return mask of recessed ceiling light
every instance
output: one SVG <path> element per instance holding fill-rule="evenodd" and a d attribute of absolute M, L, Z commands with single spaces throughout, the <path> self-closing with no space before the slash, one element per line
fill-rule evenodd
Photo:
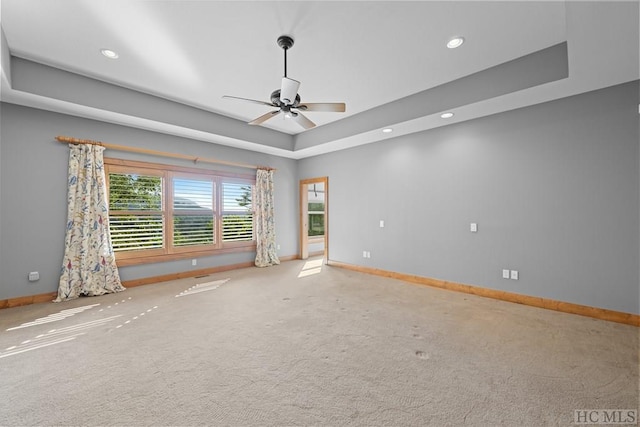
<path fill-rule="evenodd" d="M 101 49 L 101 51 L 102 55 L 110 59 L 116 59 L 119 57 L 118 53 L 112 50 L 108 49 Z"/>
<path fill-rule="evenodd" d="M 450 118 L 454 116 L 454 113 L 450 112 L 445 112 L 440 115 L 441 118 L 446 119 Z"/>
<path fill-rule="evenodd" d="M 463 44 L 465 40 L 464 38 L 460 36 L 458 36 L 451 38 L 447 43 L 447 47 L 451 49 L 457 48 Z"/>
<path fill-rule="evenodd" d="M 381 131 L 384 133 L 389 133 L 393 131 L 393 129 L 391 128 L 386 128 Z"/>

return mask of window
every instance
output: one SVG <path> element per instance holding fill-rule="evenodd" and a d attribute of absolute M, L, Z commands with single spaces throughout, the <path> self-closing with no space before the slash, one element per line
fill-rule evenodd
<path fill-rule="evenodd" d="M 308 212 L 309 217 L 308 226 L 308 237 L 319 236 L 324 236 L 324 203 L 309 203 Z"/>
<path fill-rule="evenodd" d="M 251 202 L 253 193 L 253 186 L 240 182 L 222 182 L 222 189 L 223 194 L 222 198 L 223 202 L 222 209 L 223 241 L 228 242 L 254 240 L 253 227 L 253 215 Z"/>
<path fill-rule="evenodd" d="M 109 175 L 109 224 L 114 251 L 140 250 L 157 249 L 163 247 L 163 221 L 162 198 L 162 177 L 155 175 L 153 171 L 140 170 L 136 173 L 113 173 Z"/>
<path fill-rule="evenodd" d="M 249 175 L 226 174 L 211 171 L 165 165 L 117 160 L 105 158 L 105 168 L 108 181 L 109 197 L 109 223 L 114 249 L 119 266 L 199 256 L 206 254 L 254 250 L 255 246 L 252 201 L 256 178 Z"/>
<path fill-rule="evenodd" d="M 215 236 L 214 189 L 215 182 L 209 179 L 193 177 L 191 178 L 173 177 L 172 181 L 173 197 L 173 242 L 174 246 L 210 245 L 216 242 Z"/>
<path fill-rule="evenodd" d="M 324 213 L 325 209 L 324 194 L 324 183 L 316 183 L 308 186 L 308 237 L 317 237 L 324 236 L 325 232 L 325 222 Z"/>

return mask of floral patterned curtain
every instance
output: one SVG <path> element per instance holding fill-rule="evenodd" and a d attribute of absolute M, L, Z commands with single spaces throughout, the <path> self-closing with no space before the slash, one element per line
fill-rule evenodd
<path fill-rule="evenodd" d="M 109 223 L 105 176 L 103 165 L 103 155 L 104 147 L 95 145 L 70 145 L 68 181 L 68 208 L 64 258 L 56 302 L 77 298 L 81 295 L 93 296 L 125 290 L 120 281 L 109 232 Z"/>
<path fill-rule="evenodd" d="M 277 255 L 275 237 L 275 231 L 273 193 L 274 189 L 273 182 L 273 170 L 269 169 L 258 169 L 256 177 L 255 212 L 256 242 L 257 240 L 255 265 L 259 267 L 265 267 L 281 263 L 280 262 Z"/>

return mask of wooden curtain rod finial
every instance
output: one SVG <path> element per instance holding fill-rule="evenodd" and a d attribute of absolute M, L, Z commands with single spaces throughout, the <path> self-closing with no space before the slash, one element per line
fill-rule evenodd
<path fill-rule="evenodd" d="M 59 141 L 59 142 L 73 144 L 78 145 L 83 144 L 92 145 L 105 146 L 105 144 L 101 142 L 92 140 L 73 138 L 71 137 L 62 136 L 57 136 L 55 139 Z"/>

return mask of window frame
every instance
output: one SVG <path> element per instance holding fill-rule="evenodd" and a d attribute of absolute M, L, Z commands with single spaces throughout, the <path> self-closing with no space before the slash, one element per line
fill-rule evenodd
<path fill-rule="evenodd" d="M 115 215 L 120 215 L 124 216 L 128 215 L 145 216 L 160 215 L 162 219 L 162 227 L 163 233 L 162 237 L 163 247 L 161 248 L 146 249 L 134 251 L 119 251 L 115 253 L 118 258 L 118 254 L 127 252 L 141 254 L 144 256 L 158 256 L 164 254 L 166 246 L 165 205 L 163 194 L 161 192 L 161 203 L 159 211 L 145 210 L 118 210 Z M 105 161 L 105 170 L 107 189 L 107 206 L 111 206 L 109 196 L 110 186 L 109 173 L 124 174 L 133 174 L 131 168 L 125 168 L 119 165 L 113 165 L 109 167 L 108 172 Z M 136 169 L 135 174 L 149 176 L 156 176 L 162 178 L 161 189 L 163 193 L 164 180 L 162 172 L 156 169 L 140 167 Z M 110 218 L 113 212 L 109 211 L 109 226 L 111 223 Z"/>
<path fill-rule="evenodd" d="M 240 241 L 224 242 L 222 231 L 222 182 L 240 182 L 252 186 L 252 195 L 255 190 L 255 175 L 224 172 L 206 169 L 146 162 L 111 158 L 105 157 L 104 162 L 107 190 L 107 197 L 109 197 L 109 173 L 150 175 L 162 177 L 162 197 L 161 210 L 163 221 L 163 248 L 115 252 L 117 266 L 123 266 L 162 262 L 227 253 L 255 251 L 256 246 L 255 235 L 255 210 L 252 206 L 253 224 L 253 237 L 251 241 Z M 173 217 L 175 213 L 173 206 L 174 197 L 173 192 L 173 177 L 211 180 L 213 184 L 213 206 L 215 242 L 211 245 L 173 246 Z"/>

